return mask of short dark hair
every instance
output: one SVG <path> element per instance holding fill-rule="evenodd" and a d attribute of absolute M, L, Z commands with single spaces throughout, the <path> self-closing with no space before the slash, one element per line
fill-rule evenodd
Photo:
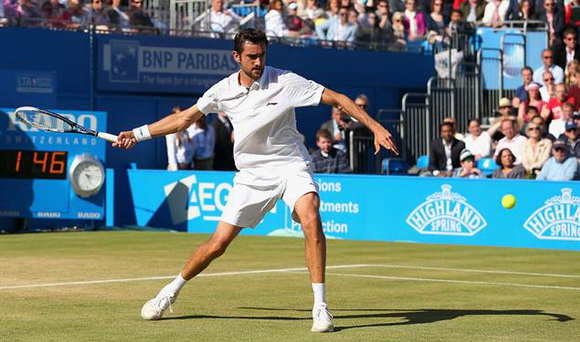
<path fill-rule="evenodd" d="M 452 130 L 454 131 L 455 127 L 455 125 L 453 123 L 449 122 L 444 122 L 442 123 L 441 123 L 439 127 L 440 131 L 441 131 L 443 127 L 447 126 Z"/>
<path fill-rule="evenodd" d="M 450 17 L 453 13 L 456 13 L 460 15 L 462 18 L 463 16 L 463 12 L 461 12 L 461 11 L 457 9 L 453 9 L 450 13 Z"/>
<path fill-rule="evenodd" d="M 320 138 L 324 138 L 333 141 L 332 135 L 330 131 L 329 130 L 325 128 L 320 128 L 316 133 L 316 138 L 317 142 Z"/>
<path fill-rule="evenodd" d="M 576 30 L 572 28 L 569 28 L 563 31 L 562 36 L 564 39 L 567 35 L 572 34 L 575 36 L 577 36 L 577 34 Z"/>
<path fill-rule="evenodd" d="M 246 42 L 250 42 L 254 44 L 261 45 L 268 47 L 268 40 L 264 32 L 258 29 L 253 28 L 249 28 L 241 31 L 235 36 L 234 41 L 234 51 L 240 54 L 243 52 L 243 47 Z"/>
<path fill-rule="evenodd" d="M 533 69 L 529 66 L 524 66 L 521 70 L 522 73 L 524 71 L 527 70 L 533 73 Z"/>
<path fill-rule="evenodd" d="M 481 127 L 481 121 L 477 118 L 473 118 L 469 120 L 468 125 L 468 126 L 473 122 L 477 122 L 479 126 L 480 125 Z"/>

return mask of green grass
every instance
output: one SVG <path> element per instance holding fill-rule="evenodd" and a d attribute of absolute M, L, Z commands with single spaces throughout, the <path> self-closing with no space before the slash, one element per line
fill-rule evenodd
<path fill-rule="evenodd" d="M 99 342 L 182 341 L 252 341 L 478 341 L 580 341 L 580 252 L 344 241 L 329 241 L 329 265 L 373 264 L 382 266 L 337 268 L 328 270 L 328 297 L 338 331 L 331 334 L 309 333 L 312 296 L 307 273 L 302 271 L 228 275 L 196 278 L 185 287 L 174 307 L 175 312 L 159 322 L 141 321 L 139 314 L 142 304 L 154 295 L 167 280 L 144 280 L 125 282 L 25 288 L 13 289 L 5 286 L 176 275 L 191 252 L 208 235 L 125 231 L 115 232 L 56 233 L 0 236 L 0 341 L 46 342 L 91 341 Z M 210 266 L 204 274 L 304 267 L 303 243 L 301 239 L 240 236 L 225 255 Z"/>

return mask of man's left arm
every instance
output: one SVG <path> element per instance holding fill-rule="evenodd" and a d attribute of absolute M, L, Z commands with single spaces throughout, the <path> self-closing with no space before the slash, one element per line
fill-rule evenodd
<path fill-rule="evenodd" d="M 380 151 L 380 145 L 398 155 L 399 153 L 395 143 L 393 142 L 391 133 L 374 119 L 370 117 L 368 113 L 358 106 L 349 98 L 343 94 L 334 91 L 327 88 L 325 88 L 323 92 L 321 101 L 326 104 L 341 109 L 341 110 L 357 120 L 368 128 L 374 135 L 375 155 Z"/>

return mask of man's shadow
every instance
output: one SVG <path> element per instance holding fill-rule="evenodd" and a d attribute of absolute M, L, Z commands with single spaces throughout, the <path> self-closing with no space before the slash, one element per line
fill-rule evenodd
<path fill-rule="evenodd" d="M 497 315 L 524 316 L 545 316 L 554 321 L 559 322 L 566 322 L 576 319 L 572 317 L 564 314 L 545 312 L 541 310 L 471 310 L 467 309 L 463 310 L 459 309 L 333 309 L 332 311 L 339 314 L 334 316 L 335 319 L 341 321 L 350 319 L 375 318 L 403 319 L 405 321 L 379 323 L 359 325 L 342 325 L 335 327 L 335 331 L 362 328 L 405 325 L 416 324 L 423 324 L 455 319 L 459 317 L 467 316 L 486 315 L 484 316 Z M 266 311 L 270 312 L 283 311 L 295 312 L 302 313 L 300 317 L 287 315 L 283 316 L 275 315 L 263 316 L 242 316 L 194 315 L 162 318 L 166 320 L 191 319 L 231 319 L 254 320 L 273 320 L 290 321 L 311 320 L 310 314 L 311 310 L 301 309 L 270 308 L 250 307 L 240 307 L 237 309 L 248 311 Z"/>

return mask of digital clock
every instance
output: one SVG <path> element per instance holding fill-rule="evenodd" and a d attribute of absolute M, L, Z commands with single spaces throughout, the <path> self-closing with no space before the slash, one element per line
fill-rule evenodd
<path fill-rule="evenodd" d="M 67 162 L 68 152 L 64 151 L 47 151 L 25 150 L 0 150 L 0 178 L 42 179 L 67 179 Z"/>

